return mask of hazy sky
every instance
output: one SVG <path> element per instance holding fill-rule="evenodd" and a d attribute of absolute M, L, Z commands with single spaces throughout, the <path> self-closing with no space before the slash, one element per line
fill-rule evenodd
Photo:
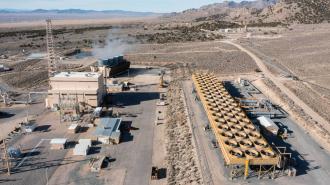
<path fill-rule="evenodd" d="M 64 9 L 71 8 L 84 9 L 107 10 L 119 10 L 142 11 L 163 12 L 167 12 L 180 11 L 191 8 L 197 8 L 203 5 L 219 2 L 222 2 L 222 0 L 0 0 L 0 9 L 6 9 L 4 8 L 15 9 Z M 234 0 L 239 1 L 241 0 Z"/>

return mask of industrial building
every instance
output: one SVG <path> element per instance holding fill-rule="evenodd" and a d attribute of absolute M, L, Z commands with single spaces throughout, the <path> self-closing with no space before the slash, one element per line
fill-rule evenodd
<path fill-rule="evenodd" d="M 53 138 L 55 139 L 51 139 L 50 142 L 51 147 L 50 148 L 54 150 L 61 150 L 66 148 L 67 140 L 67 138 Z"/>
<path fill-rule="evenodd" d="M 109 144 L 111 143 L 115 144 L 119 144 L 120 137 L 121 131 L 120 133 L 120 128 L 122 120 L 121 118 L 114 118 L 106 117 L 104 118 L 100 118 L 100 122 L 96 129 L 94 133 L 94 135 L 98 141 L 105 144 Z"/>
<path fill-rule="evenodd" d="M 102 74 L 105 78 L 113 77 L 128 70 L 129 70 L 130 64 L 130 62 L 125 59 L 124 56 L 118 56 L 108 59 L 100 59 L 98 62 L 97 66 L 91 66 L 91 71 L 94 72 L 98 72 Z"/>
<path fill-rule="evenodd" d="M 199 100 L 200 99 L 205 110 L 214 134 L 218 142 L 224 159 L 225 165 L 231 169 L 230 176 L 233 178 L 240 176 L 242 170 L 245 178 L 249 177 L 249 170 L 251 165 L 258 166 L 258 176 L 260 177 L 266 173 L 274 173 L 277 166 L 280 162 L 281 157 L 271 146 L 260 133 L 235 100 L 227 91 L 224 87 L 222 82 L 219 81 L 215 76 L 207 74 L 194 74 L 192 77 Z"/>
<path fill-rule="evenodd" d="M 50 77 L 50 89 L 48 92 L 48 97 L 46 101 L 46 106 L 49 108 L 55 108 L 62 109 L 76 107 L 97 107 L 101 104 L 104 97 L 106 93 L 104 84 L 103 75 L 98 73 L 88 72 L 62 72 L 56 74 L 52 77 Z"/>
<path fill-rule="evenodd" d="M 90 139 L 81 139 L 79 140 L 77 145 L 75 145 L 75 147 L 73 151 L 73 155 L 84 156 L 88 155 L 88 153 L 92 145 L 92 140 Z"/>

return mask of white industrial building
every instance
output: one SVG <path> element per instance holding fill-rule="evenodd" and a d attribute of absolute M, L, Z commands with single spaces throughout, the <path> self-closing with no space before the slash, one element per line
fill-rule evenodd
<path fill-rule="evenodd" d="M 106 93 L 106 91 L 102 74 L 90 72 L 63 72 L 55 74 L 53 77 L 50 77 L 50 89 L 48 92 L 48 97 L 46 101 L 46 106 L 49 108 L 72 107 L 77 105 L 81 106 L 96 107 L 101 104 Z"/>
<path fill-rule="evenodd" d="M 92 145 L 92 143 L 91 139 L 80 139 L 77 145 L 75 145 L 75 147 L 73 151 L 73 155 L 81 156 L 85 156 L 88 155 L 89 150 Z"/>
<path fill-rule="evenodd" d="M 67 142 L 67 138 L 53 138 L 55 139 L 51 139 L 50 143 L 51 147 L 51 149 L 58 150 L 65 149 L 66 147 Z"/>

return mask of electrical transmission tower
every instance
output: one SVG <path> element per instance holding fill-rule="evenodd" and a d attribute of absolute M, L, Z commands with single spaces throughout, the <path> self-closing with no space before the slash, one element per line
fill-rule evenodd
<path fill-rule="evenodd" d="M 57 56 L 55 52 L 54 39 L 53 40 L 52 24 L 50 19 L 47 19 L 46 22 L 46 37 L 47 45 L 48 63 L 48 73 L 49 77 L 55 76 L 54 75 L 57 69 Z"/>

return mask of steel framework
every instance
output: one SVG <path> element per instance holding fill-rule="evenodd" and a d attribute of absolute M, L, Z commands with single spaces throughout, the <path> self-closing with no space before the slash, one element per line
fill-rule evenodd
<path fill-rule="evenodd" d="M 224 87 L 222 82 L 217 79 L 214 75 L 206 74 L 200 74 L 196 73 L 192 77 L 197 94 L 199 97 L 207 114 L 210 124 L 218 142 L 224 158 L 225 166 L 229 167 L 231 172 L 230 173 L 231 178 L 233 178 L 244 175 L 246 179 L 249 175 L 249 170 L 251 166 L 259 166 L 259 172 L 258 177 L 264 176 L 265 172 L 270 172 L 273 178 L 276 167 L 279 163 L 280 158 L 279 154 L 272 149 L 272 148 L 256 128 L 239 105 L 227 91 Z"/>
<path fill-rule="evenodd" d="M 47 45 L 48 63 L 48 73 L 49 77 L 52 77 L 56 73 L 57 67 L 58 58 L 55 52 L 55 47 L 54 43 L 52 27 L 52 23 L 50 19 L 47 19 L 46 22 L 46 37 Z"/>
<path fill-rule="evenodd" d="M 7 171 L 7 174 L 10 175 L 11 175 L 11 160 L 8 154 L 7 147 L 7 143 L 5 142 L 7 142 L 5 139 L 1 141 L 1 145 L 0 149 L 2 153 L 2 155 L 0 159 L 3 164 L 5 167 L 5 171 Z M 0 170 L 4 170 L 2 169 L 0 169 Z"/>

